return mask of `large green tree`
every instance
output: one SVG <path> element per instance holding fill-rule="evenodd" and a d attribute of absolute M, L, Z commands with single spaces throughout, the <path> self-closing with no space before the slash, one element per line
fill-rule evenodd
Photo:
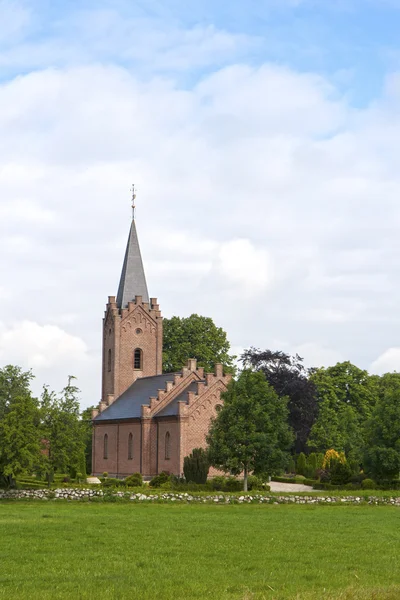
<path fill-rule="evenodd" d="M 230 346 L 226 332 L 221 328 L 216 326 L 211 318 L 193 314 L 189 317 L 183 318 L 174 316 L 170 319 L 164 319 L 163 324 L 163 372 L 178 372 L 186 363 L 188 358 L 196 358 L 199 366 L 203 367 L 208 371 L 212 371 L 216 363 L 223 363 L 226 372 L 234 372 L 234 358 L 229 354 Z"/>
<path fill-rule="evenodd" d="M 294 450 L 296 454 L 307 451 L 307 442 L 311 428 L 317 418 L 318 406 L 315 385 L 309 378 L 308 371 L 303 364 L 303 360 L 299 355 L 291 356 L 281 351 L 262 350 L 251 348 L 244 351 L 241 357 L 244 366 L 263 372 L 267 380 L 280 397 L 288 397 L 289 423 L 295 433 Z"/>
<path fill-rule="evenodd" d="M 373 478 L 380 480 L 398 478 L 400 469 L 400 373 L 388 373 L 382 377 L 380 382 L 379 397 L 366 427 L 366 442 L 364 452 L 364 463 L 365 469 Z"/>
<path fill-rule="evenodd" d="M 262 473 L 272 473 L 283 468 L 289 459 L 287 451 L 293 440 L 293 435 L 287 423 L 288 414 L 287 399 L 279 398 L 262 373 L 244 370 L 237 379 L 230 382 L 227 391 L 221 395 L 224 403 L 218 410 L 216 418 L 212 422 L 207 439 L 210 462 L 216 468 L 236 474 L 244 473 L 244 490 L 247 491 L 247 480 L 249 472 Z"/>
<path fill-rule="evenodd" d="M 361 460 L 365 441 L 365 426 L 377 401 L 379 392 L 379 378 L 370 375 L 349 362 L 344 362 L 328 368 L 315 369 L 310 378 L 316 388 L 319 407 L 318 417 L 312 428 L 308 445 L 322 452 L 331 447 L 344 452 L 355 459 Z"/>
<path fill-rule="evenodd" d="M 39 413 L 38 400 L 31 396 L 30 383 L 33 378 L 31 371 L 24 372 L 20 367 L 9 365 L 0 370 L 0 480 L 7 485 L 13 485 L 17 476 L 24 472 L 32 469 L 41 459 L 41 441 L 39 429 Z"/>
<path fill-rule="evenodd" d="M 85 471 L 85 443 L 86 433 L 80 418 L 79 390 L 73 383 L 73 377 L 69 377 L 67 385 L 58 396 L 45 387 L 41 398 L 42 430 L 42 435 L 48 442 L 48 449 L 46 471 L 50 481 L 55 472 L 68 473 L 73 476 L 78 472 Z"/>

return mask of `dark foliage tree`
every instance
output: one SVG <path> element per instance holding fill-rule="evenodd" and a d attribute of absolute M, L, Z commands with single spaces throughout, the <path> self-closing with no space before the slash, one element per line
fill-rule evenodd
<path fill-rule="evenodd" d="M 251 367 L 264 374 L 268 382 L 274 389 L 279 397 L 288 397 L 289 423 L 294 432 L 294 450 L 296 454 L 308 451 L 307 442 L 311 428 L 314 423 L 318 413 L 318 406 L 315 386 L 309 378 L 307 369 L 303 366 L 303 359 L 297 355 L 293 357 L 280 351 L 260 350 L 252 347 L 242 353 L 241 360 L 245 368 Z"/>
<path fill-rule="evenodd" d="M 209 461 L 207 453 L 203 448 L 194 448 L 190 454 L 184 458 L 183 470 L 186 481 L 201 484 L 206 484 L 209 468 Z"/>
<path fill-rule="evenodd" d="M 288 464 L 289 455 L 287 451 L 294 439 L 287 422 L 288 413 L 285 399 L 279 398 L 262 373 L 244 370 L 237 379 L 230 382 L 227 391 L 221 395 L 224 402 L 218 409 L 216 418 L 212 421 L 207 440 L 211 465 L 226 472 L 230 472 L 237 475 L 244 472 L 244 490 L 247 491 L 247 481 L 249 472 L 271 474 L 280 470 Z"/>
<path fill-rule="evenodd" d="M 96 407 L 90 406 L 82 411 L 81 416 L 81 424 L 83 431 L 85 447 L 85 472 L 90 475 L 92 471 L 92 440 L 93 436 L 92 415 L 92 410 Z"/>
<path fill-rule="evenodd" d="M 188 358 L 196 358 L 199 366 L 203 367 L 208 371 L 212 371 L 216 363 L 222 363 L 226 372 L 234 372 L 234 357 L 229 354 L 230 346 L 226 333 L 223 329 L 216 326 L 211 318 L 193 314 L 189 317 L 183 318 L 174 316 L 170 319 L 164 319 L 163 324 L 163 372 L 173 372 L 181 370 L 182 366 L 186 364 Z"/>

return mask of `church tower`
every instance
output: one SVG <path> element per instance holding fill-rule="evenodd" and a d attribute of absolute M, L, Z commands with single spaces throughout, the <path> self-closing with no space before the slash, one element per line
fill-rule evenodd
<path fill-rule="evenodd" d="M 106 308 L 103 324 L 102 388 L 102 402 L 109 405 L 118 397 L 138 378 L 162 374 L 162 318 L 156 298 L 149 298 L 136 228 L 134 209 L 133 205 L 133 214 L 117 296 L 110 296 Z"/>

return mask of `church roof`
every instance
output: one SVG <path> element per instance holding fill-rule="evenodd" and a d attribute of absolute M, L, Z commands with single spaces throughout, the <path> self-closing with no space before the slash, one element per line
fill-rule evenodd
<path fill-rule="evenodd" d="M 157 397 L 158 389 L 165 389 L 167 381 L 174 381 L 174 373 L 139 378 L 120 396 L 108 407 L 93 420 L 97 421 L 125 419 L 141 417 L 141 405 L 149 405 L 150 401 L 150 397 Z"/>
<path fill-rule="evenodd" d="M 156 414 L 156 417 L 173 416 L 178 414 L 178 402 L 183 401 L 187 403 L 187 392 L 191 391 L 196 392 L 197 388 L 198 381 L 192 381 L 189 386 L 186 387 L 180 394 L 164 407 L 161 411 Z"/>
<path fill-rule="evenodd" d="M 149 303 L 149 297 L 141 255 L 135 223 L 133 218 L 130 230 L 119 286 L 117 297 L 117 304 L 118 308 L 126 308 L 129 302 L 134 300 L 136 296 L 142 296 L 143 302 Z"/>

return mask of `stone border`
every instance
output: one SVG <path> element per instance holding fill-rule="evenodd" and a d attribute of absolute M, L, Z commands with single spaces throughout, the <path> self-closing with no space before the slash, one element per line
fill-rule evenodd
<path fill-rule="evenodd" d="M 147 493 L 123 491 L 107 491 L 89 488 L 80 489 L 70 488 L 60 488 L 56 489 L 28 490 L 0 490 L 0 500 L 57 500 L 80 501 L 114 501 L 123 500 L 137 502 L 150 502 L 165 503 L 178 502 L 182 503 L 249 504 L 272 504 L 276 505 L 283 504 L 348 504 L 357 505 L 366 503 L 372 505 L 389 505 L 400 506 L 400 497 L 354 496 L 310 496 L 284 495 L 274 496 L 260 493 L 239 495 L 215 493 L 203 496 L 188 493 L 168 492 Z"/>

